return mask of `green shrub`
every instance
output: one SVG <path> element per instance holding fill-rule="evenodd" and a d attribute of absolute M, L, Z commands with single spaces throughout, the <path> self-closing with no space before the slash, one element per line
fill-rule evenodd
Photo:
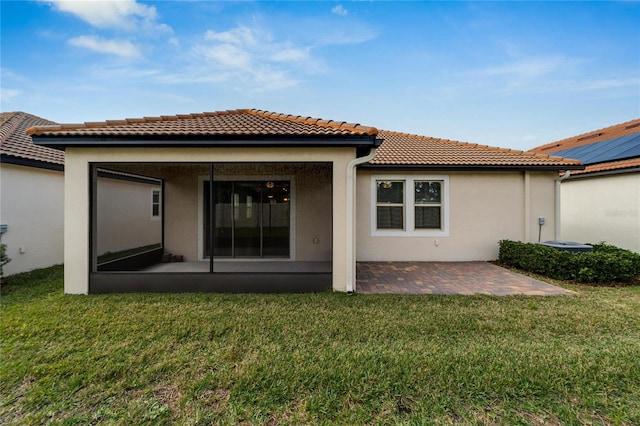
<path fill-rule="evenodd" d="M 501 240 L 498 261 L 503 264 L 539 274 L 556 279 L 570 279 L 586 283 L 623 282 L 628 283 L 640 277 L 640 254 L 605 244 L 594 244 L 592 252 L 573 253 L 559 250 L 539 244 L 524 243 L 507 240 Z"/>

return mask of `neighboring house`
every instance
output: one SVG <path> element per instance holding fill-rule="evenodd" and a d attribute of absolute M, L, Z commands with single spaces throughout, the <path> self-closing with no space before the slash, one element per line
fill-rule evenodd
<path fill-rule="evenodd" d="M 7 245 L 7 255 L 12 259 L 4 268 L 4 275 L 10 275 L 63 263 L 63 250 L 64 152 L 32 144 L 31 137 L 25 133 L 28 127 L 56 124 L 54 122 L 23 112 L 2 112 L 0 116 L 0 225 L 0 243 Z"/>
<path fill-rule="evenodd" d="M 561 239 L 591 243 L 604 242 L 640 253 L 640 118 L 613 126 L 590 132 L 534 148 L 532 152 L 555 155 L 581 160 L 586 166 L 584 170 L 573 171 L 564 177 L 561 184 Z"/>
<path fill-rule="evenodd" d="M 3 268 L 6 276 L 63 263 L 64 160 L 65 156 L 63 151 L 35 145 L 25 131 L 30 127 L 52 125 L 57 123 L 23 112 L 0 113 L 0 233 L 0 243 L 7 245 L 7 254 L 12 260 Z M 129 174 L 100 171 L 99 178 L 101 211 L 97 214 L 101 243 L 97 248 L 97 255 L 108 258 L 118 257 L 117 253 L 128 254 L 132 250 L 161 245 L 161 181 Z M 128 206 L 126 215 L 117 207 L 124 204 Z M 153 197 L 157 199 L 155 203 L 156 213 L 152 212 L 154 204 Z"/>
<path fill-rule="evenodd" d="M 355 261 L 494 260 L 497 256 L 498 241 L 504 238 L 527 241 L 552 239 L 556 209 L 556 182 L 559 171 L 582 169 L 580 162 L 555 157 L 384 131 L 355 124 L 251 110 L 220 112 L 111 121 L 74 125 L 36 126 L 28 131 L 37 145 L 66 150 L 65 199 L 65 292 L 79 294 L 124 291 L 298 291 L 328 289 L 346 292 L 355 291 Z M 101 171 L 138 175 L 161 181 L 161 246 L 105 265 L 98 259 L 104 234 L 98 218 L 106 205 L 97 182 Z M 184 263 L 160 263 L 164 252 L 183 257 Z M 110 231 L 126 235 L 136 226 Z M 131 206 L 120 204 L 117 208 L 125 214 Z"/>

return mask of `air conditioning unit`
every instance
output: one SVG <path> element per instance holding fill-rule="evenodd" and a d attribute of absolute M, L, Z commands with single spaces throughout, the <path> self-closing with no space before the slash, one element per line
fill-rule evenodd
<path fill-rule="evenodd" d="M 571 252 L 573 253 L 588 252 L 593 250 L 593 247 L 590 245 L 578 243 L 577 242 L 565 241 L 551 240 L 553 241 L 546 241 L 540 244 L 557 249 L 558 250 Z"/>

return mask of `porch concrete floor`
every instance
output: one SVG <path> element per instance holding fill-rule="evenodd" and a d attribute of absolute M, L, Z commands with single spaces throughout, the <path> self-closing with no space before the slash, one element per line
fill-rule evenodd
<path fill-rule="evenodd" d="M 568 295 L 576 293 L 526 276 L 487 262 L 357 262 L 357 275 L 356 292 L 362 294 L 378 294 L 382 293 L 401 294 L 461 294 L 465 295 L 482 294 L 503 296 L 510 295 Z"/>

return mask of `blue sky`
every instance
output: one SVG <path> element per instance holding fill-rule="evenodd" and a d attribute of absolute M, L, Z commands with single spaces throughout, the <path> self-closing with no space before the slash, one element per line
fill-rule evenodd
<path fill-rule="evenodd" d="M 70 123 L 244 108 L 250 108 L 359 123 L 385 129 L 518 149 L 524 149 L 640 117 L 640 3 L 636 1 L 601 2 L 332 2 L 90 1 L 1 1 L 1 111 L 24 111 L 59 122 Z"/>

